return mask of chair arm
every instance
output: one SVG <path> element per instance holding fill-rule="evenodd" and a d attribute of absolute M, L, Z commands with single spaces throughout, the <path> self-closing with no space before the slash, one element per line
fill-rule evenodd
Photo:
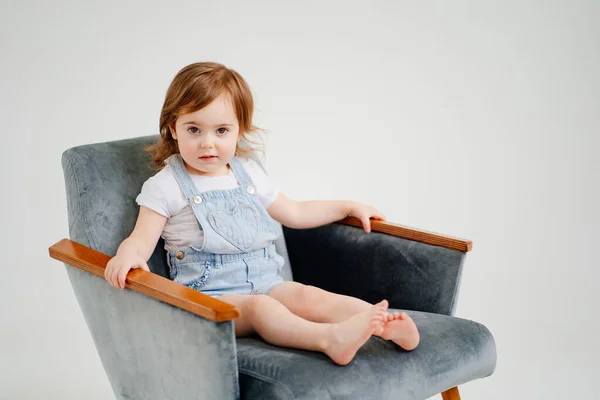
<path fill-rule="evenodd" d="M 50 247 L 50 255 L 68 265 L 67 270 L 76 297 L 82 311 L 116 398 L 120 400 L 136 398 L 152 400 L 161 400 L 166 398 L 185 399 L 191 398 L 208 399 L 226 398 L 239 399 L 239 388 L 234 321 L 230 319 L 238 315 L 237 310 L 231 306 L 162 277 L 139 269 L 128 273 L 127 286 L 132 290 L 119 290 L 109 285 L 103 278 L 105 266 L 111 257 L 72 241 L 65 239 Z"/>
<path fill-rule="evenodd" d="M 464 252 L 469 252 L 472 248 L 472 242 L 467 240 L 418 229 L 393 223 L 387 221 L 371 220 L 371 227 L 372 231 L 386 233 L 395 236 L 439 246 Z M 340 223 L 358 227 L 362 227 L 362 222 L 358 219 L 353 217 L 349 217 L 338 222 Z"/>
<path fill-rule="evenodd" d="M 140 269 L 136 269 L 129 272 L 126 279 L 126 287 L 213 321 L 218 322 L 228 321 L 240 316 L 239 311 L 232 305 L 206 295 L 153 273 Z M 49 255 L 55 259 L 103 278 L 106 266 L 111 257 L 105 254 L 68 239 L 63 239 L 49 248 Z"/>
<path fill-rule="evenodd" d="M 450 315 L 454 312 L 465 253 L 454 248 L 459 247 L 466 251 L 471 245 L 469 241 L 432 234 L 373 220 L 373 232 L 367 234 L 362 229 L 360 221 L 348 218 L 340 223 L 329 224 L 318 228 L 297 230 L 284 228 L 285 237 L 294 278 L 298 282 L 319 287 L 332 292 L 353 296 L 372 303 L 387 299 L 391 307 Z"/>

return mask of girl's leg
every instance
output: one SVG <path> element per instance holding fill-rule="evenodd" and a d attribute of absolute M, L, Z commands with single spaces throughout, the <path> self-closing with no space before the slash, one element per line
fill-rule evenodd
<path fill-rule="evenodd" d="M 326 323 L 333 323 L 345 320 L 356 314 L 364 311 L 372 306 L 371 304 L 355 297 L 341 295 L 325 291 L 319 288 L 291 281 L 286 281 L 276 286 L 269 292 L 269 296 L 273 297 L 286 306 L 292 313 L 310 321 Z"/>
<path fill-rule="evenodd" d="M 381 319 L 386 315 L 386 306 L 382 303 L 370 307 L 342 322 L 336 323 L 317 323 L 306 320 L 292 313 L 282 304 L 274 298 L 263 295 L 223 295 L 220 300 L 233 304 L 240 310 L 241 315 L 235 322 L 236 336 L 246 336 L 257 332 L 265 341 L 278 346 L 296 348 L 323 352 L 338 364 L 344 365 L 350 362 L 358 350 L 369 338 L 380 324 Z"/>
<path fill-rule="evenodd" d="M 347 319 L 372 307 L 370 303 L 353 297 L 332 293 L 313 286 L 304 285 L 296 282 L 283 282 L 272 289 L 269 295 L 283 304 L 293 313 L 309 321 L 325 323 L 336 323 Z M 412 319 L 405 312 L 397 313 L 387 314 L 382 322 L 382 326 L 375 330 L 374 335 L 379 336 L 387 340 L 391 340 L 406 350 L 412 350 L 418 345 L 420 338 L 417 328 Z"/>

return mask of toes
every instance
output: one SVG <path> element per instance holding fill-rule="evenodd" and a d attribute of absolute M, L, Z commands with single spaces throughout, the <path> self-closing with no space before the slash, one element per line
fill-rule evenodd
<path fill-rule="evenodd" d="M 379 309 L 387 310 L 388 306 L 389 308 L 389 302 L 385 299 L 379 302 L 380 303 L 375 304 L 375 307 Z"/>
<path fill-rule="evenodd" d="M 394 312 L 393 314 L 389 314 L 393 317 L 389 320 L 404 320 L 408 318 L 408 315 L 404 312 Z"/>
<path fill-rule="evenodd" d="M 377 313 L 372 315 L 372 320 L 375 320 L 379 322 L 385 322 L 386 320 L 385 316 L 383 314 Z"/>
<path fill-rule="evenodd" d="M 370 329 L 373 333 L 378 332 L 379 332 L 380 335 L 382 333 L 384 329 L 379 320 L 371 320 L 369 326 L 369 331 Z"/>
<path fill-rule="evenodd" d="M 383 318 L 383 314 L 379 312 L 376 309 L 374 313 L 373 311 L 371 314 L 371 319 L 376 319 L 374 318 L 381 319 Z"/>
<path fill-rule="evenodd" d="M 374 315 L 378 315 L 382 317 L 385 317 L 386 311 L 380 308 L 376 307 L 375 307 L 371 310 L 373 314 Z"/>

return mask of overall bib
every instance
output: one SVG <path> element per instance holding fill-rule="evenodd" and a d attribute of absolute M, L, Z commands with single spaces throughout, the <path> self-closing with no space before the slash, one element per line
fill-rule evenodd
<path fill-rule="evenodd" d="M 255 185 L 238 158 L 234 157 L 229 164 L 233 173 L 239 184 L 236 189 L 199 192 L 187 171 L 180 154 L 174 154 L 165 161 L 171 166 L 175 179 L 191 207 L 204 237 L 202 245 L 183 248 L 168 253 L 167 260 L 170 270 L 170 278 L 176 282 L 215 297 L 227 294 L 266 294 L 276 285 L 284 281 L 279 274 L 285 259 L 276 253 L 273 241 L 282 233 L 281 226 L 271 218 L 258 199 Z"/>

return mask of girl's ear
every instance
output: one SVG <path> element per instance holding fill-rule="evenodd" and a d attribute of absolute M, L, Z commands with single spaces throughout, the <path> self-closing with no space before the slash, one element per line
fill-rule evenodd
<path fill-rule="evenodd" d="M 173 127 L 174 126 L 169 125 L 169 130 L 173 139 L 176 140 L 177 140 L 177 136 L 176 131 Z"/>

